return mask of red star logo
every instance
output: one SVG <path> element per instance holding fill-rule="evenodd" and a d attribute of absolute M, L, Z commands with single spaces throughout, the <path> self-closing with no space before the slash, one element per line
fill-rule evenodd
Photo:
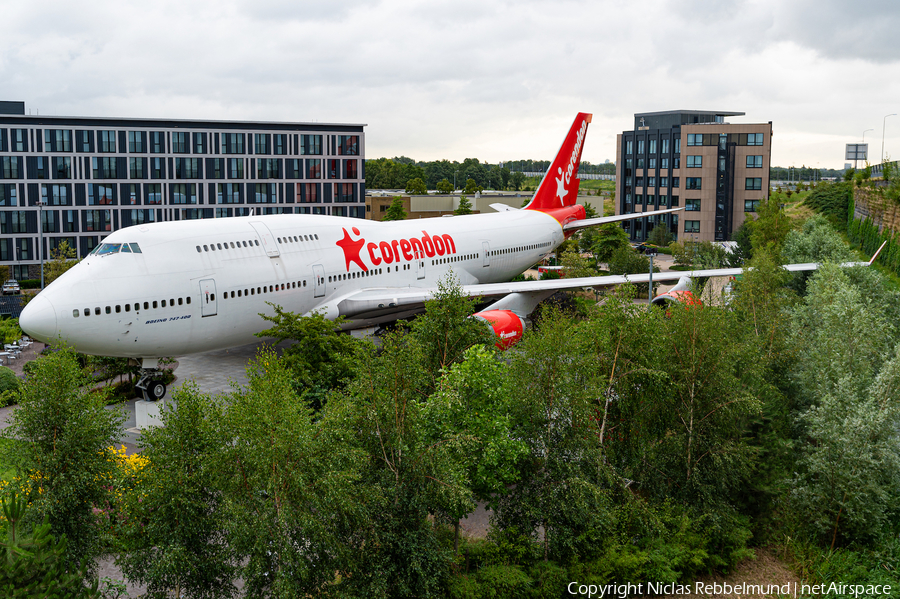
<path fill-rule="evenodd" d="M 346 263 L 346 267 L 349 273 L 349 267 L 351 262 L 355 262 L 364 271 L 368 271 L 367 267 L 360 258 L 360 252 L 366 242 L 363 238 L 354 241 L 344 227 L 344 237 L 336 243 L 344 252 Z M 353 226 L 352 230 L 355 235 L 360 235 L 359 229 Z"/>

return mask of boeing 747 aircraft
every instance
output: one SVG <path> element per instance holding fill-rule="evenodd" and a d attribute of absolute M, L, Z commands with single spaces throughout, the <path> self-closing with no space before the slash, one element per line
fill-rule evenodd
<path fill-rule="evenodd" d="M 544 299 L 559 289 L 647 280 L 648 275 L 504 283 L 541 260 L 578 229 L 603 223 L 643 217 L 645 213 L 586 219 L 584 207 L 576 204 L 579 182 L 576 175 L 591 114 L 579 113 L 534 197 L 523 210 L 496 204 L 497 213 L 406 221 L 380 222 L 321 215 L 278 215 L 169 222 L 133 226 L 113 232 L 86 258 L 38 294 L 21 312 L 20 327 L 31 336 L 45 342 L 60 340 L 86 354 L 134 358 L 142 362 L 142 375 L 138 386 L 149 401 L 164 397 L 166 388 L 159 378 L 158 359 L 238 346 L 256 341 L 255 334 L 268 326 L 259 313 L 273 313 L 270 302 L 301 315 L 321 311 L 329 318 L 346 317 L 345 329 L 377 326 L 418 313 L 451 270 L 468 296 L 499 297 L 488 309 L 474 315 L 490 324 L 503 344 L 511 344 L 523 335 L 526 316 Z M 694 273 L 659 273 L 653 279 L 679 278 Z M 650 212 L 655 215 L 673 212 L 681 208 Z M 696 276 L 711 276 L 718 271 L 703 271 Z"/>

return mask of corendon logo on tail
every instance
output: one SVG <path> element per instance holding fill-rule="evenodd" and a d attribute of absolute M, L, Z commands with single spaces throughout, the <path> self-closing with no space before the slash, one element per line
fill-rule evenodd
<path fill-rule="evenodd" d="M 576 135 L 576 141 L 565 172 L 563 170 L 562 166 L 558 167 L 557 172 L 559 176 L 556 180 L 557 184 L 557 194 L 561 205 L 565 205 L 564 198 L 568 193 L 566 187 L 570 182 L 572 176 L 577 165 L 580 152 L 586 133 L 587 125 L 587 121 L 583 120 L 581 126 Z"/>
<path fill-rule="evenodd" d="M 416 260 L 426 256 L 430 258 L 437 256 L 457 254 L 454 239 L 448 234 L 430 236 L 425 230 L 421 238 L 398 239 L 376 243 L 372 242 L 366 243 L 365 238 L 354 240 L 346 228 L 342 228 L 345 237 L 335 243 L 344 251 L 347 272 L 349 272 L 351 263 L 355 263 L 364 271 L 370 270 L 360 256 L 361 250 L 365 246 L 372 265 L 377 267 L 382 264 L 391 264 L 396 262 Z M 359 228 L 352 227 L 353 235 L 360 235 Z"/>

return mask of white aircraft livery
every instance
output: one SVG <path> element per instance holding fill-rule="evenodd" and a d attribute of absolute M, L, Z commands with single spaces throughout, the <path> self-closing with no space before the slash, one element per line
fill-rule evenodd
<path fill-rule="evenodd" d="M 324 313 L 328 318 L 346 317 L 345 328 L 372 327 L 416 314 L 452 271 L 467 296 L 503 297 L 475 316 L 489 322 L 504 346 L 521 338 L 527 316 L 539 302 L 560 289 L 633 281 L 645 282 L 648 275 L 503 283 L 541 260 L 581 227 L 646 216 L 647 212 L 586 220 L 584 207 L 576 204 L 579 182 L 576 175 L 590 115 L 579 112 L 559 152 L 530 203 L 522 210 L 494 204 L 497 213 L 402 221 L 382 222 L 331 216 L 290 214 L 156 223 L 129 227 L 113 232 L 88 256 L 42 291 L 24 307 L 19 324 L 30 336 L 49 343 L 60 340 L 86 354 L 134 358 L 143 362 L 139 385 L 146 399 L 161 399 L 166 390 L 159 378 L 158 359 L 242 345 L 257 341 L 255 334 L 269 326 L 259 313 L 274 314 L 271 303 L 298 314 Z M 681 209 L 657 210 L 652 216 Z M 674 278 L 663 272 L 653 279 Z M 675 273 L 676 279 L 693 273 Z"/>

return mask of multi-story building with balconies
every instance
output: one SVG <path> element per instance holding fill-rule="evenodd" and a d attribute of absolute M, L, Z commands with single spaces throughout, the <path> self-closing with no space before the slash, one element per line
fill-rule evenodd
<path fill-rule="evenodd" d="M 39 250 L 45 259 L 64 239 L 83 258 L 110 232 L 131 225 L 163 221 L 286 213 L 325 214 L 365 218 L 364 125 L 74 117 L 26 115 L 24 102 L 0 102 L 0 264 L 10 266 L 13 278 L 38 278 Z"/>
<path fill-rule="evenodd" d="M 771 152 L 772 123 L 742 124 L 724 122 L 726 117 L 743 116 L 742 112 L 676 110 L 635 114 L 634 129 L 617 135 L 616 214 L 643 212 L 651 213 L 655 210 L 683 206 L 685 211 L 622 222 L 634 242 L 646 240 L 655 226 L 666 226 L 676 239 L 727 241 L 748 215 L 757 211 L 760 201 L 768 195 Z"/>

